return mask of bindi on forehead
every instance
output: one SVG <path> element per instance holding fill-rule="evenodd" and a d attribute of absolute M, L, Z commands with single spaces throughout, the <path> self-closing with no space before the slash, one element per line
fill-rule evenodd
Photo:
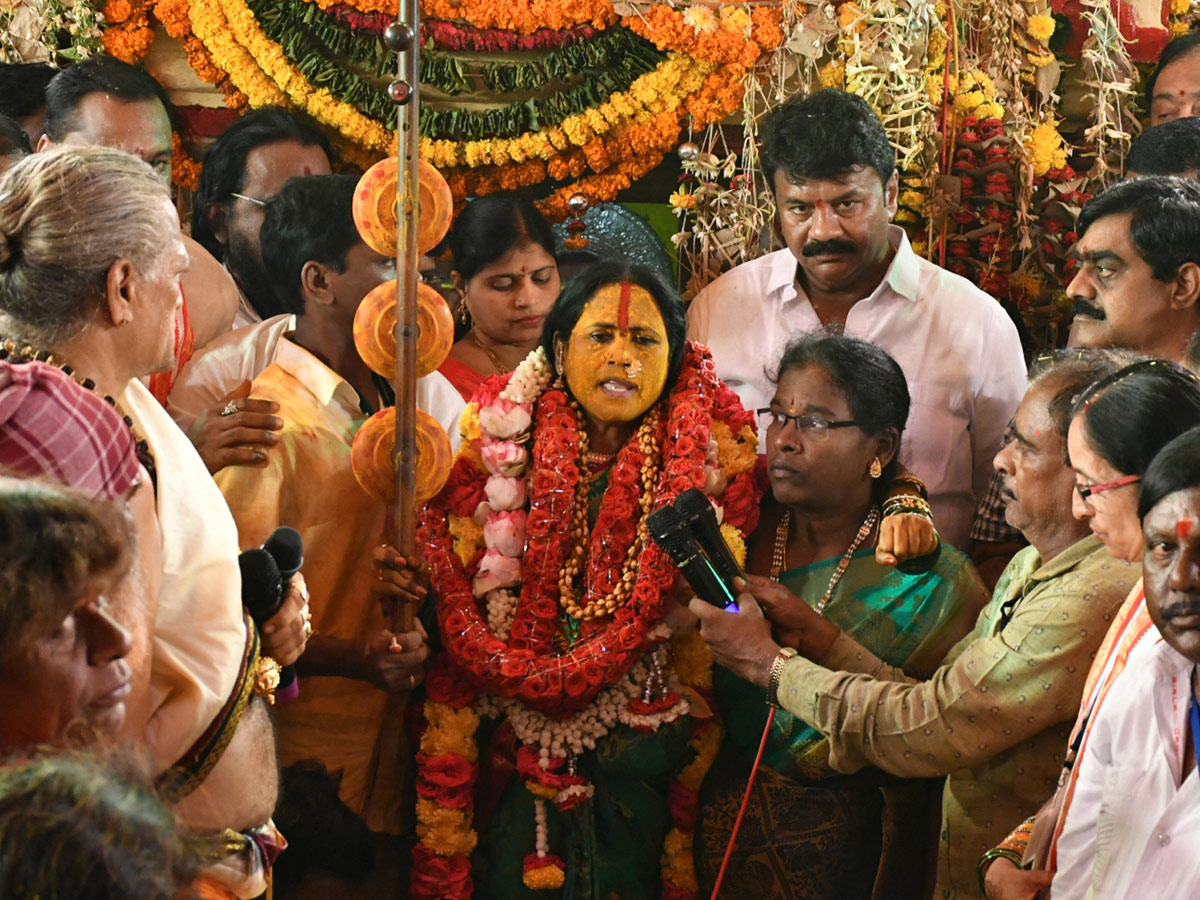
<path fill-rule="evenodd" d="M 1176 526 L 1176 532 L 1181 540 L 1187 540 L 1191 533 L 1194 527 L 1194 523 L 1191 518 L 1185 517 L 1177 521 Z"/>

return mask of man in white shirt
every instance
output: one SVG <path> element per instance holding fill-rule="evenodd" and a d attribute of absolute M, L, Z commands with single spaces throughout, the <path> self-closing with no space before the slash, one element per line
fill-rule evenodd
<path fill-rule="evenodd" d="M 916 256 L 902 228 L 888 224 L 897 207 L 898 181 L 893 152 L 881 123 L 862 98 L 832 90 L 791 99 L 773 112 L 763 130 L 762 162 L 778 206 L 777 226 L 786 248 L 739 266 L 709 285 L 690 305 L 688 336 L 711 347 L 719 375 L 736 391 L 748 408 L 764 407 L 772 392 L 767 373 L 791 335 L 827 327 L 881 345 L 898 361 L 907 376 L 913 403 L 901 462 L 927 483 L 938 529 L 949 543 L 965 546 L 974 513 L 991 479 L 993 458 L 1025 389 L 1026 369 L 1016 328 L 997 302 L 968 281 Z"/>
<path fill-rule="evenodd" d="M 1079 774 L 1057 844 L 1057 869 L 1050 892 L 1055 900 L 1143 897 L 1193 897 L 1200 893 L 1200 713 L 1197 707 L 1200 655 L 1200 524 L 1200 429 L 1194 429 L 1173 440 L 1157 456 L 1143 478 L 1139 507 L 1146 547 L 1143 559 L 1145 600 L 1160 640 L 1133 656 L 1098 711 L 1079 758 Z"/>

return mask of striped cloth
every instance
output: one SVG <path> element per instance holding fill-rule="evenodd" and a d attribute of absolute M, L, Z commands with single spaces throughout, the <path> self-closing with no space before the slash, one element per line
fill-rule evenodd
<path fill-rule="evenodd" d="M 113 500 L 124 496 L 136 478 L 139 466 L 134 436 L 122 417 L 107 401 L 83 387 L 58 368 L 42 362 L 16 364 L 0 361 L 0 469 L 19 476 L 49 476 L 94 498 Z"/>

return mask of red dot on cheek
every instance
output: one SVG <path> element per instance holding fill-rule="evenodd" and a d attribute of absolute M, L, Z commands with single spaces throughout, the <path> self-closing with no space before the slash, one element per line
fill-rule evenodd
<path fill-rule="evenodd" d="M 1178 535 L 1181 540 L 1186 540 L 1189 536 L 1194 526 L 1193 520 L 1189 518 L 1183 518 L 1177 522 L 1176 529 Z"/>

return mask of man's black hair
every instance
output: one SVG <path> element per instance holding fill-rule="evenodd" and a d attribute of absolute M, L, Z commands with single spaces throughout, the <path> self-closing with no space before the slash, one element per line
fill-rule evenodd
<path fill-rule="evenodd" d="M 32 148 L 29 142 L 28 137 L 18 122 L 6 115 L 0 113 L 0 157 L 20 158 L 32 153 Z"/>
<path fill-rule="evenodd" d="M 46 106 L 45 94 L 47 86 L 59 71 L 44 63 L 0 63 L 0 114 L 16 119 L 33 116 Z"/>
<path fill-rule="evenodd" d="M 267 205 L 260 235 L 264 267 L 269 274 L 277 309 L 255 308 L 264 318 L 285 313 L 304 314 L 305 304 L 301 273 L 306 262 L 315 261 L 342 273 L 346 270 L 347 254 L 361 239 L 353 222 L 352 205 L 357 179 L 351 175 L 334 175 L 292 177 Z"/>
<path fill-rule="evenodd" d="M 1130 237 L 1135 249 L 1150 267 L 1153 277 L 1164 282 L 1174 278 L 1183 264 L 1189 262 L 1200 264 L 1200 184 L 1192 180 L 1171 176 L 1152 176 L 1121 181 L 1092 198 L 1084 205 L 1078 221 L 1077 233 L 1081 239 L 1093 223 L 1102 218 L 1130 213 Z"/>
<path fill-rule="evenodd" d="M 1188 171 L 1200 172 L 1200 117 L 1187 117 L 1173 120 L 1145 130 L 1132 143 L 1126 161 L 1127 170 L 1140 176 L 1161 175 L 1185 176 Z"/>
<path fill-rule="evenodd" d="M 823 90 L 806 96 L 795 95 L 773 110 L 767 117 L 762 130 L 761 149 L 761 167 L 773 192 L 776 172 L 781 169 L 789 181 L 837 178 L 862 168 L 874 169 L 885 186 L 895 171 L 895 154 L 880 119 L 861 97 L 839 90 Z"/>
<path fill-rule="evenodd" d="M 1147 79 L 1144 94 L 1145 112 L 1148 116 L 1151 109 L 1156 83 L 1162 73 L 1170 63 L 1200 47 L 1200 32 L 1191 32 L 1173 40 L 1163 49 L 1155 68 Z"/>
<path fill-rule="evenodd" d="M 1139 518 L 1144 520 L 1151 510 L 1164 498 L 1177 492 L 1200 486 L 1200 426 L 1180 434 L 1165 445 L 1155 457 L 1146 471 L 1141 484 L 1138 507 Z"/>
<path fill-rule="evenodd" d="M 49 83 L 45 91 L 46 105 L 45 133 L 52 141 L 59 142 L 77 128 L 76 116 L 81 102 L 89 95 L 99 93 L 109 94 L 121 102 L 132 103 L 156 100 L 161 104 L 167 116 L 172 131 L 178 131 L 178 120 L 172 103 L 163 86 L 143 69 L 108 56 L 96 56 L 75 64 L 59 72 Z"/>
<path fill-rule="evenodd" d="M 216 141 L 205 156 L 193 207 L 192 236 L 218 259 L 224 259 L 224 249 L 213 233 L 209 209 L 212 204 L 230 202 L 232 193 L 241 191 L 244 186 L 246 161 L 251 152 L 260 147 L 283 142 L 294 142 L 304 146 L 320 146 L 330 160 L 334 158 L 329 142 L 317 127 L 299 116 L 280 108 L 264 108 L 250 112 L 231 125 Z"/>

